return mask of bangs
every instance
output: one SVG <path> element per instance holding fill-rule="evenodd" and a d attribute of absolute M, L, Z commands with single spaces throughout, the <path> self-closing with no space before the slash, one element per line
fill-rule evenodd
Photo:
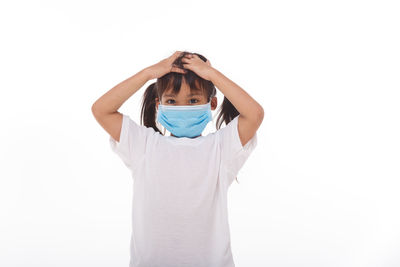
<path fill-rule="evenodd" d="M 205 86 L 200 79 L 196 79 L 196 78 L 192 79 L 188 79 L 183 75 L 173 75 L 167 82 L 165 88 L 161 88 L 161 93 L 160 91 L 161 96 L 164 92 L 168 92 L 172 90 L 173 95 L 174 94 L 178 94 L 180 90 L 181 86 L 181 85 L 184 81 L 183 80 L 184 78 L 188 85 L 192 94 L 198 94 L 205 95 L 206 93 Z"/>

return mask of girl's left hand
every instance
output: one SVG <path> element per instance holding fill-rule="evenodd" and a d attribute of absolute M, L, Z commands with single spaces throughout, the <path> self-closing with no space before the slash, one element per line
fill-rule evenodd
<path fill-rule="evenodd" d="M 186 56 L 181 59 L 183 64 L 183 67 L 196 73 L 197 75 L 206 80 L 210 80 L 211 78 L 211 73 L 213 69 L 209 60 L 206 61 L 208 62 L 205 62 L 195 54 L 187 54 Z"/>

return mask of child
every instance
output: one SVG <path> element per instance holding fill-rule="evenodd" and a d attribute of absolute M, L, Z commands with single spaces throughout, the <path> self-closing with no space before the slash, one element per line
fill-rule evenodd
<path fill-rule="evenodd" d="M 257 131 L 263 119 L 263 108 L 241 88 L 211 66 L 210 62 L 200 54 L 177 51 L 171 56 L 141 71 L 114 87 L 95 102 L 92 107 L 93 114 L 98 122 L 110 135 L 109 141 L 112 149 L 130 170 L 134 181 L 132 216 L 132 233 L 130 245 L 130 267 L 235 267 L 231 251 L 227 207 L 227 189 L 257 144 Z M 144 125 L 139 125 L 127 115 L 118 112 L 119 107 L 149 80 L 154 78 L 158 80 L 149 86 L 144 93 L 141 114 L 141 119 Z M 212 117 L 211 110 L 216 110 L 217 102 L 215 85 L 225 96 L 219 112 L 218 122 L 221 118 L 227 125 L 220 129 L 222 121 L 217 126 L 217 131 L 203 136 L 202 132 Z M 160 131 L 155 122 L 159 123 L 172 134 L 167 136 Z"/>

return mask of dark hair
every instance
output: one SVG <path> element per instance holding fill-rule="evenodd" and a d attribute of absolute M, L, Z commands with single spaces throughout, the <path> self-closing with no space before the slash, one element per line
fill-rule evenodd
<path fill-rule="evenodd" d="M 192 93 L 200 91 L 204 93 L 209 102 L 217 94 L 216 89 L 213 83 L 200 77 L 194 72 L 188 69 L 185 69 L 183 65 L 182 58 L 189 54 L 195 54 L 206 63 L 207 59 L 203 55 L 196 53 L 192 53 L 185 51 L 172 63 L 176 66 L 187 71 L 186 73 L 170 72 L 159 78 L 153 83 L 148 86 L 145 91 L 142 98 L 141 117 L 141 122 L 144 126 L 153 128 L 156 131 L 163 135 L 164 135 L 159 129 L 156 124 L 156 97 L 160 100 L 162 95 L 167 89 L 171 88 L 176 95 L 180 90 L 183 77 L 188 84 Z M 224 96 L 223 101 L 218 111 L 218 115 L 216 125 L 218 131 L 224 121 L 226 125 L 231 121 L 240 113 L 238 111 L 228 99 Z"/>

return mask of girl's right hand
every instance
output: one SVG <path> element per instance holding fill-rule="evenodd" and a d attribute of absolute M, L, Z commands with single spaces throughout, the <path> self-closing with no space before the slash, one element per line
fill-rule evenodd
<path fill-rule="evenodd" d="M 174 62 L 176 58 L 180 56 L 182 52 L 181 51 L 177 51 L 169 57 L 162 60 L 155 64 L 150 66 L 148 68 L 150 75 L 150 79 L 160 78 L 161 77 L 170 72 L 175 72 L 184 74 L 188 71 L 173 65 L 173 61 Z"/>

